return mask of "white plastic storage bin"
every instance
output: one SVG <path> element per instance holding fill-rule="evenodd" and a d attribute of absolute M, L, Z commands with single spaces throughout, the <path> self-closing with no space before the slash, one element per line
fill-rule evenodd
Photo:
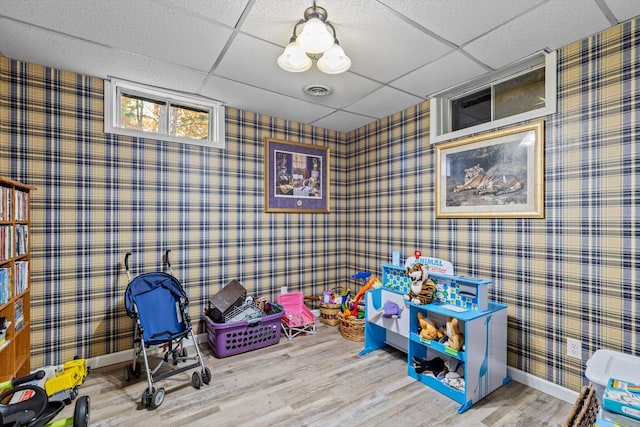
<path fill-rule="evenodd" d="M 598 349 L 587 362 L 587 367 L 585 373 L 586 376 L 593 384 L 600 407 L 602 407 L 602 399 L 604 391 L 610 378 L 614 378 L 628 381 L 636 384 L 640 384 L 640 357 L 605 349 Z"/>

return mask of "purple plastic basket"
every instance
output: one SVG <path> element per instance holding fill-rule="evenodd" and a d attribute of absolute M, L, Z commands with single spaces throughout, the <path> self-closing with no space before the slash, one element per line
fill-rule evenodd
<path fill-rule="evenodd" d="M 221 358 L 257 349 L 265 347 L 279 342 L 281 333 L 281 320 L 284 310 L 280 310 L 279 312 L 267 315 L 260 318 L 248 321 L 241 321 L 226 323 L 216 323 L 204 313 L 203 318 L 205 321 L 208 339 L 210 345 L 216 357 Z"/>

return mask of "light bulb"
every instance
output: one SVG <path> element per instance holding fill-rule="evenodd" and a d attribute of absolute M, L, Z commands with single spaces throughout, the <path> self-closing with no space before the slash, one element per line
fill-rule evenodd
<path fill-rule="evenodd" d="M 312 63 L 311 59 L 297 46 L 295 42 L 291 42 L 285 49 L 283 53 L 278 57 L 277 62 L 280 67 L 285 70 L 291 72 L 302 72 L 307 70 L 311 67 Z"/>
<path fill-rule="evenodd" d="M 299 47 L 307 53 L 316 54 L 322 53 L 331 47 L 334 42 L 334 37 L 329 32 L 325 23 L 315 17 L 308 20 L 305 24 L 301 33 L 297 38 L 296 42 Z"/>
<path fill-rule="evenodd" d="M 343 49 L 338 44 L 334 44 L 330 49 L 326 51 L 318 61 L 317 66 L 320 71 L 329 74 L 338 74 L 347 71 L 351 65 L 351 61 L 349 57 L 347 57 Z"/>

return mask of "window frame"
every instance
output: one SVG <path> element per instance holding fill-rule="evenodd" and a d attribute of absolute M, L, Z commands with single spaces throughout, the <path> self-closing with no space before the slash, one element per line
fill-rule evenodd
<path fill-rule="evenodd" d="M 539 52 L 489 76 L 484 76 L 435 94 L 430 97 L 430 143 L 434 144 L 517 123 L 542 117 L 556 112 L 557 94 L 557 51 L 550 52 Z M 491 87 L 492 105 L 492 118 L 494 112 L 493 104 L 494 86 L 522 75 L 540 67 L 545 67 L 545 106 L 540 108 L 516 114 L 510 116 L 450 132 L 452 120 L 451 101 L 474 92 Z"/>
<path fill-rule="evenodd" d="M 112 78 L 104 80 L 104 132 L 109 133 L 158 140 L 182 143 L 221 149 L 225 149 L 225 107 L 223 103 L 205 97 L 178 92 L 119 79 Z M 122 127 L 120 120 L 121 102 L 123 92 L 127 94 L 146 98 L 157 102 L 166 104 L 166 117 L 164 129 L 158 132 L 135 130 Z M 199 139 L 182 137 L 170 134 L 169 118 L 171 105 L 182 107 L 189 107 L 209 113 L 209 133 L 207 139 Z"/>

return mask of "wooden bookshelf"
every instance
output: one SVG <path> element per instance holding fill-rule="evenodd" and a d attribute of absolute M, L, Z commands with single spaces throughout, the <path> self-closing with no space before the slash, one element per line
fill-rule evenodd
<path fill-rule="evenodd" d="M 0 361 L 0 382 L 30 373 L 30 292 L 31 288 L 30 273 L 30 244 L 31 240 L 30 211 L 30 193 L 34 187 L 0 176 Z"/>

